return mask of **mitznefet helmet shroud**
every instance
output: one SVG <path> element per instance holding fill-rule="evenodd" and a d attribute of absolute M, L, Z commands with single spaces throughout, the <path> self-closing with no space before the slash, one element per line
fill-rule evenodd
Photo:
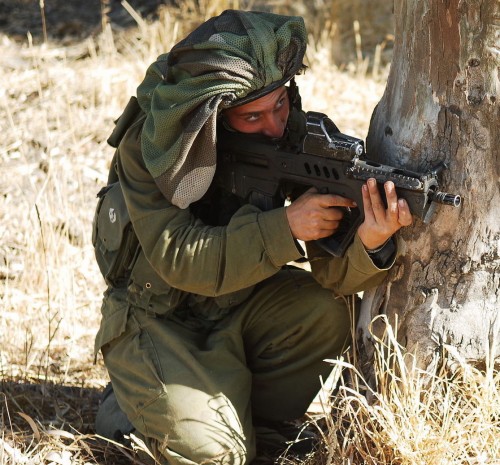
<path fill-rule="evenodd" d="M 173 47 L 169 53 L 161 55 L 149 68 L 137 91 L 138 101 L 146 116 L 141 137 L 142 151 L 146 166 L 163 194 L 172 204 L 185 209 L 205 194 L 213 179 L 216 165 L 216 128 L 217 116 L 220 110 L 252 101 L 283 85 L 301 70 L 307 41 L 306 29 L 302 18 L 268 13 L 229 10 L 207 21 Z"/>

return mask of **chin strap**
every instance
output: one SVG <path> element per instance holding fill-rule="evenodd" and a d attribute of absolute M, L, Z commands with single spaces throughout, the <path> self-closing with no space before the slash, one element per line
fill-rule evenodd
<path fill-rule="evenodd" d="M 298 87 L 295 81 L 295 78 L 292 78 L 289 82 L 289 86 L 287 87 L 290 104 L 292 106 L 298 110 L 298 111 L 302 111 L 302 105 L 301 98 Z"/>

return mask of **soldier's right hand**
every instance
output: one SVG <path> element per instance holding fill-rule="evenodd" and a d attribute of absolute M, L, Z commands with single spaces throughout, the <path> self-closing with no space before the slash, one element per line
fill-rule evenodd
<path fill-rule="evenodd" d="M 322 238 L 327 237 L 334 233 L 338 228 L 343 216 L 343 211 L 340 207 L 357 207 L 356 203 L 352 200 L 337 195 L 329 194 L 320 194 L 315 188 L 311 188 L 286 207 L 286 213 L 292 234 L 295 239 L 306 241 L 316 240 Z"/>

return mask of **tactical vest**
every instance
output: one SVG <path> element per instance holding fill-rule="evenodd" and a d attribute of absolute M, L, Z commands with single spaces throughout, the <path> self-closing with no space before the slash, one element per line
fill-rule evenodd
<path fill-rule="evenodd" d="M 94 247 L 96 259 L 100 270 L 107 284 L 114 287 L 126 287 L 135 261 L 140 250 L 140 245 L 131 222 L 121 187 L 116 174 L 114 157 L 111 166 L 107 185 L 101 189 L 97 195 L 98 201 L 92 225 L 92 243 Z M 112 147 L 117 148 L 126 132 L 142 113 L 136 98 L 132 97 L 129 101 L 124 111 L 117 121 L 114 129 L 107 141 Z"/>

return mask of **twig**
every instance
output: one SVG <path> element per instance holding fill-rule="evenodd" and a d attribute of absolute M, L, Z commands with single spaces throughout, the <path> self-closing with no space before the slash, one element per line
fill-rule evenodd
<path fill-rule="evenodd" d="M 109 18 L 108 15 L 111 9 L 110 4 L 110 0 L 101 0 L 100 5 L 101 3 L 101 24 L 102 32 L 104 33 L 106 29 L 109 22 Z"/>
<path fill-rule="evenodd" d="M 44 41 L 46 44 L 48 41 L 46 24 L 45 11 L 45 7 L 44 0 L 39 0 L 40 11 L 41 11 L 42 26 Z"/>
<path fill-rule="evenodd" d="M 133 7 L 125 0 L 121 0 L 121 4 L 136 22 L 141 29 L 146 29 L 146 23 L 139 13 L 135 11 Z"/>

